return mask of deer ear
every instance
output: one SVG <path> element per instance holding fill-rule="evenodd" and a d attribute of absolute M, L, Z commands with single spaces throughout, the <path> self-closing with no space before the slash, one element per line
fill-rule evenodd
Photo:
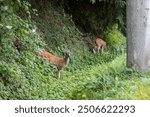
<path fill-rule="evenodd" d="M 66 53 L 70 53 L 70 50 L 67 48 L 66 47 L 63 51 L 64 55 Z"/>
<path fill-rule="evenodd" d="M 66 48 L 62 51 L 65 53 L 69 52 L 68 51 L 68 49 Z"/>
<path fill-rule="evenodd" d="M 76 50 L 75 48 L 66 48 L 62 51 L 65 53 L 73 54 Z"/>

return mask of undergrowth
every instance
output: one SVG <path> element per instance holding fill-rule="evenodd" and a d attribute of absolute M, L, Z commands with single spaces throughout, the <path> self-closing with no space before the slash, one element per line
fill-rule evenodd
<path fill-rule="evenodd" d="M 116 99 L 150 99 L 149 94 L 149 86 L 150 78 L 148 72 L 147 74 L 143 73 L 138 73 L 140 72 L 133 70 L 135 69 L 130 69 L 125 67 L 125 57 L 124 55 L 118 57 L 111 62 L 106 63 L 96 66 L 92 67 L 91 70 L 87 70 L 86 78 L 88 75 L 93 78 L 92 79 L 90 82 L 87 82 L 82 85 L 78 86 L 72 93 L 72 99 Z M 92 74 L 91 76 L 89 75 Z"/>
<path fill-rule="evenodd" d="M 0 1 L 2 5 L 1 10 L 1 15 L 2 19 L 0 23 L 1 30 L 0 49 L 0 99 L 150 99 L 149 89 L 150 77 L 150 73 L 140 73 L 132 69 L 127 69 L 125 64 L 126 56 L 123 50 L 121 53 L 115 50 L 115 54 L 112 50 L 105 51 L 102 55 L 96 55 L 94 54 L 84 47 L 81 34 L 75 26 L 70 17 L 64 13 L 64 11 L 59 8 L 56 8 L 51 5 L 47 7 L 45 7 L 45 15 L 43 10 L 39 11 L 39 17 L 35 17 L 32 19 L 33 15 L 30 11 L 37 11 L 32 9 L 30 4 L 28 2 L 19 0 L 15 1 L 9 0 Z M 54 54 L 59 56 L 63 56 L 62 51 L 66 48 L 70 48 L 74 51 L 69 65 L 65 68 L 61 74 L 61 78 L 56 80 L 55 75 L 55 67 L 49 65 L 47 61 L 44 60 L 38 56 L 38 51 L 42 49 L 48 50 Z M 115 34 L 115 38 L 121 38 L 117 32 Z"/>

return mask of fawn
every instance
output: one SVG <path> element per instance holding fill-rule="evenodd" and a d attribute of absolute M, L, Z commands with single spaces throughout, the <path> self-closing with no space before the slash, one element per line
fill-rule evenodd
<path fill-rule="evenodd" d="M 95 46 L 93 48 L 93 53 L 96 53 L 94 54 L 99 53 L 103 53 L 103 52 L 106 47 L 106 42 L 103 40 L 99 38 L 97 38 L 95 42 Z"/>
<path fill-rule="evenodd" d="M 57 67 L 56 78 L 59 79 L 60 77 L 60 73 L 63 68 L 69 64 L 70 56 L 71 53 L 70 50 L 65 50 L 64 53 L 64 58 L 61 58 L 50 53 L 46 51 L 43 51 L 39 53 L 40 56 L 47 59 L 48 60 L 50 60 L 48 61 Z"/>

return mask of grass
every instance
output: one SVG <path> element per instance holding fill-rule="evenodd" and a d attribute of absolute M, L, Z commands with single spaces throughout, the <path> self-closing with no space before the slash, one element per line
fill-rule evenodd
<path fill-rule="evenodd" d="M 149 94 L 149 85 L 142 79 L 146 79 L 148 83 L 149 81 L 150 83 L 150 78 L 149 76 L 145 74 L 139 73 L 131 69 L 127 69 L 125 66 L 125 55 L 122 55 L 117 57 L 113 60 L 107 63 L 93 65 L 88 68 L 84 68 L 83 70 L 77 70 L 73 72 L 71 72 L 64 70 L 62 73 L 62 78 L 58 80 L 50 76 L 45 81 L 44 79 L 38 83 L 40 85 L 35 85 L 35 90 L 37 90 L 36 88 L 38 87 L 40 91 L 40 98 L 43 99 L 150 99 Z M 140 83 L 142 85 L 139 85 L 139 81 Z"/>
<path fill-rule="evenodd" d="M 3 12 L 2 16 L 6 16 L 2 21 L 2 38 L 0 42 L 0 99 L 76 99 L 134 99 L 150 99 L 150 73 L 140 73 L 133 69 L 126 68 L 126 56 L 124 52 L 120 52 L 114 51 L 109 50 L 101 55 L 96 55 L 90 52 L 88 47 L 86 48 L 82 41 L 82 37 L 78 30 L 68 15 L 61 11 L 61 9 L 56 9 L 52 7 L 54 6 L 45 7 L 49 9 L 44 9 L 48 14 L 35 20 L 37 23 L 28 22 L 20 17 L 14 12 L 16 7 L 15 8 L 10 4 L 8 4 L 12 10 L 8 12 Z M 62 56 L 62 52 L 65 47 L 69 47 L 73 48 L 74 52 L 69 65 L 62 71 L 60 80 L 55 78 L 55 68 L 47 63 L 46 61 L 38 56 L 37 51 L 42 48 L 49 51 L 58 56 Z M 31 32 L 37 24 L 39 32 Z M 6 27 L 8 24 L 14 28 L 8 30 Z M 116 31 L 115 38 L 121 38 Z M 15 41 L 17 37 L 20 41 Z M 41 9 L 41 11 L 40 17 L 43 13 Z M 8 18 L 11 18 L 11 20 L 7 21 Z M 29 9 L 25 12 L 29 13 Z M 64 30 L 62 32 L 62 25 Z"/>

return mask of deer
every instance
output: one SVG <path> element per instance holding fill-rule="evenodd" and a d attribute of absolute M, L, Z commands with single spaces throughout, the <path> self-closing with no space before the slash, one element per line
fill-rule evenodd
<path fill-rule="evenodd" d="M 96 54 L 101 53 L 103 53 L 104 49 L 106 49 L 106 43 L 103 39 L 99 38 L 96 39 L 94 44 L 93 42 L 92 42 L 90 37 L 86 35 L 85 35 L 83 39 L 83 41 L 91 45 L 92 47 L 92 51 L 94 54 L 98 53 Z"/>
<path fill-rule="evenodd" d="M 95 46 L 93 48 L 93 52 L 94 54 L 98 53 L 96 54 L 101 53 L 102 54 L 104 50 L 105 48 L 106 50 L 106 43 L 103 39 L 99 38 L 98 37 L 95 41 Z"/>
<path fill-rule="evenodd" d="M 53 54 L 46 51 L 43 51 L 39 53 L 40 56 L 47 59 L 49 62 L 50 63 L 56 66 L 57 69 L 56 74 L 56 78 L 59 79 L 60 77 L 60 73 L 69 63 L 71 51 L 69 50 L 65 50 L 64 53 L 64 58 L 59 57 L 54 55 Z"/>

